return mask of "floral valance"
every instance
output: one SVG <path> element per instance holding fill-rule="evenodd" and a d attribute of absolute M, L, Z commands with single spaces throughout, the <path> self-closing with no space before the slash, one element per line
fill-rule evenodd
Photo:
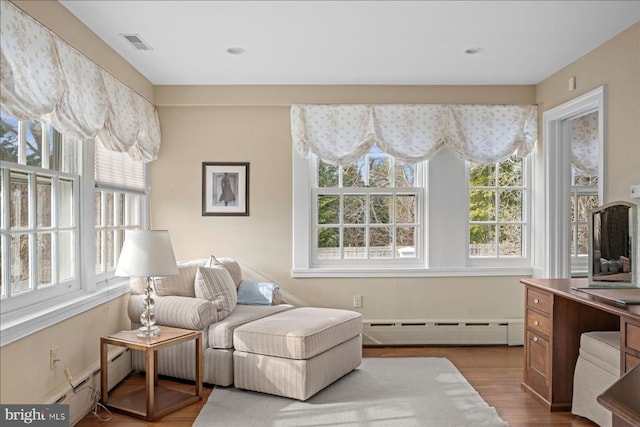
<path fill-rule="evenodd" d="M 388 154 L 405 161 L 419 161 L 428 159 L 446 144 L 463 159 L 485 164 L 498 162 L 514 154 L 523 157 L 531 152 L 537 138 L 537 107 L 533 105 L 457 105 L 435 104 L 401 105 L 293 105 L 291 109 L 291 128 L 293 141 L 299 155 L 306 159 L 312 152 L 328 163 L 346 165 L 366 154 L 374 144 Z"/>
<path fill-rule="evenodd" d="M 133 160 L 149 162 L 156 159 L 160 144 L 160 131 L 158 115 L 154 106 L 132 90 L 99 67 L 65 42 L 9 2 L 1 1 L 0 70 L 1 109 L 4 113 L 22 120 L 29 120 L 47 116 L 57 130 L 66 135 L 84 140 L 96 138 L 109 150 L 127 152 Z"/>
<path fill-rule="evenodd" d="M 599 162 L 600 156 L 599 151 L 598 112 L 593 112 L 588 114 L 569 120 L 569 129 L 571 137 L 571 164 L 579 173 L 585 176 L 597 176 L 599 172 Z"/>

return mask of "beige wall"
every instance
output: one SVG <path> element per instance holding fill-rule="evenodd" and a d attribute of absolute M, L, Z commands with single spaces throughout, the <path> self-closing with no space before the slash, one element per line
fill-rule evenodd
<path fill-rule="evenodd" d="M 536 100 L 540 113 L 605 84 L 607 89 L 605 119 L 607 123 L 606 140 L 605 174 L 604 179 L 605 202 L 620 200 L 631 200 L 629 196 L 629 187 L 633 184 L 640 184 L 640 24 L 639 22 L 614 38 L 553 75 L 538 85 L 536 89 Z M 568 92 L 568 81 L 573 75 L 576 79 L 576 91 Z M 544 148 L 544 142 L 539 138 L 539 147 Z"/>
<path fill-rule="evenodd" d="M 0 348 L 0 400 L 2 404 L 15 403 L 39 403 L 46 395 L 61 385 L 66 384 L 63 364 L 59 363 L 55 369 L 50 369 L 50 349 L 58 347 L 58 355 L 70 369 L 73 376 L 99 360 L 99 338 L 130 327 L 126 310 L 128 295 L 125 295 L 25 338 Z"/>
<path fill-rule="evenodd" d="M 0 348 L 0 403 L 26 403 L 37 402 L 50 392 L 66 382 L 61 364 L 54 370 L 49 370 L 49 349 L 59 347 L 59 356 L 63 358 L 73 375 L 82 371 L 99 359 L 99 338 L 113 332 L 131 327 L 126 314 L 127 296 L 123 296 L 23 339 Z M 15 1 L 14 3 L 71 44 L 97 63 L 147 99 L 153 100 L 153 85 L 90 31 L 62 6 L 56 1 Z"/>
<path fill-rule="evenodd" d="M 534 86 L 441 86 L 435 87 L 387 86 L 210 87 L 157 87 L 155 97 L 159 110 L 163 139 L 159 160 L 151 165 L 151 199 L 152 227 L 170 229 L 177 257 L 181 259 L 205 257 L 211 254 L 236 257 L 253 274 L 280 283 L 285 299 L 297 305 L 351 308 L 354 294 L 363 295 L 363 316 L 367 319 L 411 319 L 415 318 L 450 319 L 522 318 L 523 291 L 516 277 L 452 278 L 373 278 L 291 279 L 292 257 L 292 148 L 289 117 L 290 103 L 453 103 L 532 104 L 535 99 Z M 202 217 L 201 212 L 202 161 L 250 162 L 250 217 Z"/>

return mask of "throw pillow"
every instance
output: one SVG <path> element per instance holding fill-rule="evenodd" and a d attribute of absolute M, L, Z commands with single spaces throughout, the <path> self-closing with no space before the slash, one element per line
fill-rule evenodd
<path fill-rule="evenodd" d="M 239 264 L 232 258 L 222 257 L 218 258 L 213 255 L 211 255 L 205 267 L 223 266 L 230 274 L 236 287 L 237 288 L 242 280 L 242 272 Z"/>
<path fill-rule="evenodd" d="M 217 314 L 217 322 L 229 316 L 231 312 L 235 309 L 237 302 L 237 293 L 235 285 L 228 271 L 223 266 L 217 266 L 213 267 L 199 267 L 196 274 L 194 288 L 196 297 L 208 300 L 212 302 L 216 308 Z"/>
<path fill-rule="evenodd" d="M 247 305 L 276 305 L 280 304 L 280 294 L 278 285 L 272 283 L 253 281 L 255 280 L 243 280 L 238 288 L 238 304 Z"/>

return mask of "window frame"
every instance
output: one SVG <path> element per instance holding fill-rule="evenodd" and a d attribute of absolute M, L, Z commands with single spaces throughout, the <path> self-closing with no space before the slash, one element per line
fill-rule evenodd
<path fill-rule="evenodd" d="M 106 275 L 99 278 L 95 273 L 95 223 L 94 218 L 96 182 L 94 177 L 95 163 L 95 148 L 93 140 L 78 142 L 77 160 L 78 164 L 77 179 L 74 189 L 76 207 L 74 211 L 74 219 L 77 232 L 75 248 L 77 255 L 75 266 L 77 285 L 56 295 L 46 292 L 54 288 L 44 289 L 27 293 L 37 295 L 33 299 L 25 300 L 25 305 L 18 307 L 12 305 L 10 299 L 2 298 L 0 314 L 0 347 L 4 346 L 38 331 L 127 294 L 130 290 L 129 279 Z M 144 165 L 144 192 L 140 194 L 140 228 L 147 228 L 149 221 L 149 202 L 148 191 L 149 185 L 148 166 Z M 9 196 L 5 190 L 9 184 L 3 177 L 2 183 L 3 187 L 2 196 L 3 221 L 8 225 L 8 207 Z M 18 165 L 19 168 L 31 171 L 36 175 L 48 175 L 50 171 L 35 166 Z M 8 168 L 18 164 L 3 161 L 2 166 Z M 3 281 L 9 278 L 8 269 L 3 269 Z M 4 238 L 2 245 L 8 246 L 8 239 Z M 19 150 L 18 156 L 24 156 L 24 150 Z"/>
<path fill-rule="evenodd" d="M 139 193 L 113 189 L 113 187 L 106 188 L 96 184 L 94 204 L 99 193 L 101 200 L 100 209 L 101 220 L 100 224 L 95 223 L 95 215 L 94 218 L 94 236 L 101 232 L 100 246 L 101 246 L 100 252 L 95 254 L 94 268 L 97 284 L 103 284 L 114 278 L 115 269 L 124 241 L 124 237 L 127 230 L 135 230 L 141 228 L 143 222 L 141 217 L 143 210 L 142 206 L 143 204 L 144 195 Z M 109 248 L 105 236 L 107 232 L 114 232 L 112 250 L 113 248 L 112 256 L 114 261 L 113 266 L 108 265 L 105 256 Z M 138 221 L 128 221 L 131 217 L 127 215 L 132 207 L 127 202 L 127 197 L 138 197 L 139 199 L 133 202 L 137 205 L 133 209 L 138 211 Z M 114 222 L 108 223 L 108 209 L 105 202 L 108 194 L 111 194 L 113 198 L 113 206 Z M 118 215 L 116 211 L 122 207 L 122 221 L 117 221 Z M 102 268 L 99 272 L 97 266 L 97 262 L 98 256 L 100 256 Z M 97 241 L 94 240 L 94 247 L 97 247 Z M 122 196 L 120 201 L 116 195 Z M 122 235 L 117 232 L 122 230 Z"/>
<path fill-rule="evenodd" d="M 49 155 L 51 128 L 47 120 L 39 120 L 42 127 L 42 139 L 40 148 L 47 153 L 40 152 L 41 166 L 26 165 L 26 121 L 21 121 L 16 119 L 18 123 L 18 163 L 3 160 L 0 170 L 3 196 L 1 205 L 3 222 L 0 226 L 2 233 L 1 251 L 3 260 L 10 256 L 11 236 L 27 234 L 29 242 L 28 256 L 29 284 L 25 291 L 12 295 L 11 268 L 2 268 L 2 285 L 5 289 L 2 293 L 2 312 L 10 312 L 24 310 L 43 301 L 54 300 L 81 288 L 80 215 L 81 204 L 80 199 L 81 165 L 76 165 L 76 173 L 71 173 L 49 169 Z M 12 173 L 27 175 L 27 193 L 28 217 L 26 226 L 12 229 L 10 222 L 10 187 Z M 38 249 L 37 244 L 38 236 L 43 233 L 50 233 L 52 240 L 51 259 L 53 281 L 39 285 L 38 272 Z M 72 279 L 60 281 L 58 268 L 54 267 L 59 256 L 59 233 L 69 231 L 73 232 L 72 246 Z M 47 226 L 38 226 L 38 211 L 37 187 L 39 177 L 45 177 L 51 180 L 51 223 Z M 61 226 L 59 222 L 60 196 L 60 180 L 72 182 L 73 191 L 71 198 L 73 204 L 71 222 L 71 226 Z M 82 150 L 81 141 L 75 141 L 73 152 L 68 153 L 77 160 Z M 60 140 L 68 144 L 68 139 L 62 135 Z"/>
<path fill-rule="evenodd" d="M 532 274 L 532 238 L 531 211 L 533 159 L 531 154 L 526 160 L 525 174 L 527 187 L 525 211 L 528 225 L 525 240 L 527 258 L 504 259 L 496 260 L 492 259 L 472 260 L 468 258 L 468 222 L 469 216 L 468 185 L 469 181 L 466 172 L 466 162 L 458 158 L 449 148 L 445 147 L 422 165 L 422 178 L 423 192 L 422 211 L 423 226 L 420 237 L 422 241 L 422 262 L 412 264 L 406 263 L 387 264 L 376 262 L 369 265 L 323 266 L 313 265 L 313 246 L 312 223 L 315 219 L 312 200 L 312 184 L 315 180 L 314 155 L 305 160 L 293 151 L 293 259 L 292 278 L 333 277 L 413 277 L 524 276 Z M 456 238 L 449 242 L 447 232 L 452 217 L 461 224 L 459 228 L 452 231 Z M 452 191 L 456 195 L 455 200 L 450 201 Z M 442 203 L 448 203 L 447 209 L 442 209 Z"/>
<path fill-rule="evenodd" d="M 532 257 L 533 250 L 532 243 L 532 231 L 533 227 L 532 220 L 532 175 L 533 171 L 532 160 L 532 154 L 522 159 L 522 184 L 518 186 L 501 186 L 496 178 L 496 185 L 484 187 L 496 191 L 496 205 L 497 207 L 495 221 L 487 221 L 495 224 L 497 228 L 502 224 L 517 224 L 522 226 L 522 256 L 499 255 L 499 246 L 496 246 L 496 256 L 471 256 L 469 251 L 470 245 L 470 236 L 469 227 L 474 223 L 482 223 L 470 220 L 470 213 L 468 213 L 467 218 L 466 262 L 469 267 L 490 267 L 494 268 L 521 267 L 531 267 L 533 258 Z M 499 216 L 499 190 L 514 189 L 522 191 L 522 217 L 521 221 L 500 221 Z M 465 162 L 467 189 L 467 194 L 470 194 L 471 189 L 470 180 L 470 162 Z M 470 203 L 467 203 L 467 207 L 470 208 Z M 494 164 L 497 166 L 501 161 Z M 498 233 L 495 238 L 498 239 Z"/>
<path fill-rule="evenodd" d="M 414 187 L 395 187 L 394 173 L 397 162 L 392 156 L 382 153 L 366 153 L 362 158 L 366 174 L 363 181 L 363 185 L 359 187 L 343 187 L 344 171 L 339 173 L 338 186 L 328 187 L 321 187 L 318 181 L 320 160 L 316 155 L 310 159 L 313 177 L 311 192 L 311 211 L 314 218 L 311 222 L 311 266 L 321 268 L 368 267 L 384 265 L 389 267 L 400 266 L 418 266 L 424 264 L 423 236 L 424 222 L 419 220 L 424 217 L 423 212 L 424 188 L 424 163 L 415 163 Z M 365 210 L 365 221 L 356 228 L 365 228 L 365 244 L 364 249 L 368 255 L 364 258 L 343 259 L 345 248 L 342 243 L 345 229 L 354 228 L 354 224 L 345 224 L 343 212 L 344 206 L 344 196 L 364 196 L 366 200 L 365 204 L 369 209 L 371 196 L 391 196 L 393 200 L 392 204 L 395 208 L 395 198 L 399 195 L 414 195 L 416 200 L 415 213 L 415 221 L 412 225 L 415 229 L 415 235 L 416 257 L 403 258 L 396 254 L 396 242 L 392 237 L 393 257 L 387 258 L 377 258 L 368 256 L 371 249 L 367 232 L 372 228 L 385 227 L 396 229 L 402 223 L 396 223 L 394 214 L 392 220 L 383 224 L 373 223 L 368 220 L 370 209 Z M 317 244 L 319 228 L 338 228 L 340 237 L 340 243 L 337 249 L 341 255 L 339 259 L 333 258 L 322 259 L 319 255 L 320 249 Z M 337 224 L 319 224 L 317 220 L 317 206 L 318 196 L 339 196 L 340 204 L 340 218 Z M 392 186 L 384 187 L 371 186 L 369 166 L 371 159 L 385 157 L 390 159 L 388 176 L 393 182 Z M 391 236 L 395 235 L 394 229 Z"/>

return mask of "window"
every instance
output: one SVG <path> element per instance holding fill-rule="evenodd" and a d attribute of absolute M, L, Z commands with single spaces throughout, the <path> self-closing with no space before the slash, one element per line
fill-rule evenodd
<path fill-rule="evenodd" d="M 585 176 L 572 167 L 570 211 L 571 217 L 571 266 L 572 274 L 585 274 L 587 270 L 588 254 L 588 241 L 589 237 L 588 228 L 588 212 L 599 205 L 598 188 L 598 176 Z"/>
<path fill-rule="evenodd" d="M 103 280 L 112 277 L 123 245 L 126 230 L 140 229 L 143 218 L 143 201 L 146 184 L 145 179 L 145 163 L 132 161 L 126 153 L 108 151 L 97 141 L 95 147 L 95 207 L 94 211 L 95 233 L 95 270 L 98 280 Z"/>
<path fill-rule="evenodd" d="M 463 161 L 448 147 L 442 148 L 427 161 L 418 163 L 402 163 L 374 147 L 366 156 L 346 166 L 333 166 L 311 155 L 308 160 L 294 155 L 293 206 L 293 277 L 383 277 L 526 275 L 531 274 L 530 178 L 531 164 L 527 159 L 511 157 L 497 164 L 480 165 Z"/>
<path fill-rule="evenodd" d="M 20 121 L 2 114 L 1 118 L 0 139 L 0 151 L 2 162 L 0 170 L 0 185 L 2 189 L 1 252 L 1 297 L 9 302 L 2 309 L 12 309 L 27 305 L 39 300 L 53 297 L 70 290 L 79 289 L 79 215 L 80 211 L 79 194 L 80 179 L 78 162 L 79 156 L 79 143 L 60 134 L 47 122 L 38 120 Z"/>
<path fill-rule="evenodd" d="M 526 256 L 525 235 L 526 237 L 525 195 L 526 189 L 525 182 L 524 163 L 523 159 L 513 156 L 499 163 L 486 165 L 468 163 L 469 185 L 469 257 L 489 257 L 493 258 Z"/>
<path fill-rule="evenodd" d="M 2 114 L 0 118 L 0 190 L 0 280 L 2 345 L 110 300 L 129 291 L 128 279 L 112 280 L 126 230 L 144 227 L 147 222 L 146 168 L 143 163 L 130 161 L 127 153 L 110 152 L 91 142 L 76 141 L 61 134 L 45 120 L 20 121 Z"/>
<path fill-rule="evenodd" d="M 396 262 L 400 260 L 416 260 L 422 252 L 420 244 L 422 231 L 422 217 L 420 210 L 423 194 L 419 178 L 421 168 L 417 164 L 398 161 L 374 147 L 366 156 L 346 166 L 334 166 L 316 158 L 313 194 L 313 263 L 317 265 L 332 265 L 380 262 Z"/>
<path fill-rule="evenodd" d="M 96 250 L 95 271 L 99 278 L 102 274 L 114 272 L 124 242 L 125 230 L 140 228 L 141 220 L 141 196 L 118 191 L 110 191 L 97 189 L 95 193 L 95 222 L 96 226 L 95 243 Z"/>

